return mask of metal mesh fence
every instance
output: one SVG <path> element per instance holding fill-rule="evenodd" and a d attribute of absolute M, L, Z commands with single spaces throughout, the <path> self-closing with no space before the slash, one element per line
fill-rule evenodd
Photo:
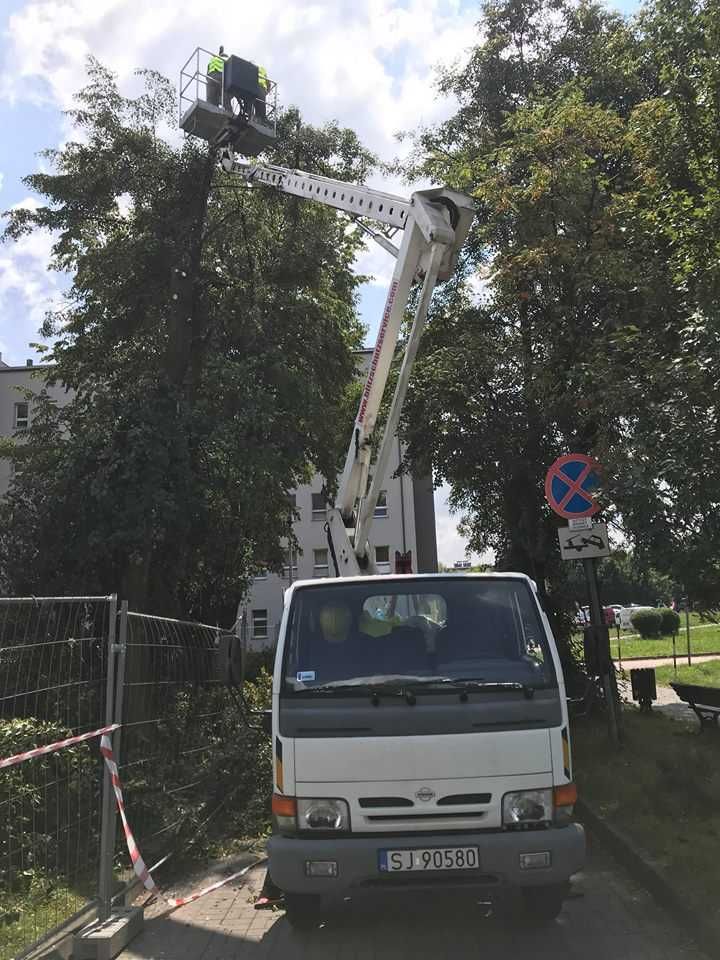
<path fill-rule="evenodd" d="M 97 741 L 89 741 L 0 771 L 0 960 L 22 955 L 25 950 L 94 900 L 97 892 L 102 781 Z M 114 598 L 0 598 L 0 759 L 99 728 L 104 722 L 110 627 L 115 615 Z"/>
<path fill-rule="evenodd" d="M 228 783 L 233 771 L 227 743 L 242 742 L 247 734 L 233 691 L 217 682 L 218 654 L 224 635 L 220 629 L 200 624 L 131 613 L 127 617 L 127 640 L 122 701 L 122 723 L 119 769 L 127 809 L 138 846 L 148 866 L 154 865 L 171 850 L 182 854 L 210 818 L 220 815 L 224 806 L 233 799 Z M 128 877 L 127 855 L 122 838 L 118 837 L 117 862 L 122 876 Z"/>

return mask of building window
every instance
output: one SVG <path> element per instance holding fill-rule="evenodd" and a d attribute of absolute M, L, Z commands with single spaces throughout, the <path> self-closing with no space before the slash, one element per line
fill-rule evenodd
<path fill-rule="evenodd" d="M 391 572 L 390 563 L 389 546 L 385 545 L 375 547 L 375 561 L 377 572 L 380 574 L 388 574 Z"/>
<path fill-rule="evenodd" d="M 252 612 L 252 634 L 254 640 L 266 640 L 268 637 L 268 615 L 266 609 L 254 609 Z"/>
<path fill-rule="evenodd" d="M 385 490 L 380 491 L 380 492 L 374 513 L 374 518 L 384 518 L 388 516 L 387 499 L 387 491 Z"/>
<path fill-rule="evenodd" d="M 285 562 L 283 566 L 283 578 L 287 581 L 290 577 L 290 557 L 286 554 Z M 292 578 L 293 580 L 297 579 L 298 574 L 297 555 L 293 553 L 292 558 Z"/>
<path fill-rule="evenodd" d="M 327 515 L 326 504 L 326 499 L 324 493 L 320 492 L 321 493 L 312 493 L 312 520 L 325 520 Z"/>
<path fill-rule="evenodd" d="M 328 576 L 329 569 L 328 564 L 328 550 L 324 548 L 313 550 L 313 577 L 324 577 Z"/>
<path fill-rule="evenodd" d="M 14 404 L 14 419 L 13 423 L 15 431 L 22 431 L 27 430 L 29 421 L 29 404 L 26 402 L 18 402 Z"/>

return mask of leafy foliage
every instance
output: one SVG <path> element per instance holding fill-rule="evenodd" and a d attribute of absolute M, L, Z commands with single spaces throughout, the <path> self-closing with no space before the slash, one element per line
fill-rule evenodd
<path fill-rule="evenodd" d="M 3 771 L 0 781 L 0 809 L 4 812 L 0 828 L 0 891 L 17 893 L 39 892 L 41 885 L 52 888 L 54 871 L 62 872 L 61 864 L 92 862 L 93 875 L 96 863 L 83 855 L 98 839 L 87 834 L 97 818 L 87 819 L 87 805 L 96 799 L 97 791 L 88 796 L 87 783 L 97 777 L 98 760 L 86 742 L 59 752 L 18 764 Z M 62 725 L 29 718 L 0 720 L 0 757 L 9 757 L 41 745 L 72 736 L 72 731 Z"/>
<path fill-rule="evenodd" d="M 678 597 L 681 592 L 671 579 L 648 566 L 640 564 L 638 557 L 634 553 L 617 549 L 611 556 L 600 561 L 598 565 L 598 578 L 603 602 L 626 606 L 631 604 L 655 606 L 658 601 L 667 602 L 674 597 Z M 587 596 L 586 580 L 582 568 L 579 564 L 566 564 L 564 569 L 565 575 L 564 588 L 575 600 Z"/>
<path fill-rule="evenodd" d="M 71 402 L 59 408 L 42 389 L 35 400 L 32 429 L 10 453 L 26 469 L 17 473 L 0 512 L 0 580 L 15 593 L 121 592 L 136 609 L 231 620 L 244 583 L 260 566 L 278 567 L 283 561 L 282 539 L 288 534 L 287 491 L 308 479 L 313 469 L 335 476 L 339 435 L 346 425 L 345 391 L 350 389 L 361 331 L 354 311 L 359 279 L 350 269 L 360 241 L 331 209 L 240 186 L 218 167 L 215 152 L 189 139 L 176 148 L 161 136 L 175 120 L 174 96 L 168 80 L 145 70 L 145 92 L 135 99 L 122 98 L 111 74 L 93 61 L 89 80 L 70 116 L 82 138 L 45 155 L 54 171 L 26 177 L 26 184 L 45 199 L 45 206 L 11 211 L 5 236 L 9 241 L 41 227 L 54 231 L 54 266 L 73 275 L 65 306 L 49 315 L 43 332 L 56 335 L 50 379 L 73 390 Z M 365 178 L 373 161 L 350 131 L 330 125 L 320 130 L 305 126 L 295 110 L 283 114 L 271 160 L 357 181 Z"/>
<path fill-rule="evenodd" d="M 412 173 L 426 175 L 472 194 L 480 207 L 467 252 L 463 281 L 446 285 L 423 345 L 403 422 L 411 464 L 417 468 L 432 466 L 438 482 L 448 482 L 474 550 L 494 549 L 500 567 L 521 569 L 557 590 L 562 584 L 553 519 L 543 501 L 543 476 L 554 457 L 569 450 L 595 453 L 605 466 L 606 516 L 620 521 L 640 563 L 662 571 L 708 603 L 717 586 L 719 484 L 711 463 L 718 456 L 716 301 L 720 279 L 717 240 L 719 145 L 717 44 L 720 8 L 711 2 L 655 0 L 632 22 L 589 0 L 488 0 L 482 5 L 481 36 L 466 64 L 441 74 L 440 89 L 457 97 L 460 106 L 450 121 L 416 135 Z"/>
<path fill-rule="evenodd" d="M 270 741 L 259 727 L 253 712 L 270 707 L 272 679 L 267 670 L 261 667 L 253 681 L 246 681 L 243 687 L 244 707 L 242 711 L 224 687 L 186 687 L 166 701 L 160 722 L 146 726 L 144 736 L 126 744 L 123 774 L 123 789 L 139 843 L 147 858 L 154 859 L 165 855 L 170 847 L 183 858 L 204 857 L 211 846 L 255 838 L 268 831 L 270 814 L 269 791 L 272 780 Z M 120 849 L 120 864 L 128 863 L 124 845 Z"/>
<path fill-rule="evenodd" d="M 664 636 L 672 636 L 678 634 L 681 620 L 680 616 L 676 611 L 669 608 L 660 608 L 661 618 L 661 634 Z"/>
<path fill-rule="evenodd" d="M 635 611 L 631 614 L 630 619 L 633 627 L 640 635 L 644 639 L 658 637 L 662 634 L 663 614 L 662 609 L 647 609 Z"/>

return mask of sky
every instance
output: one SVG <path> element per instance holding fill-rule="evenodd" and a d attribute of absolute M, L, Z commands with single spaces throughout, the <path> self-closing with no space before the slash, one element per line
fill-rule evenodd
<path fill-rule="evenodd" d="M 479 0 L 266 0 L 262 3 L 202 4 L 189 0 L 0 0 L 0 210 L 36 202 L 20 178 L 43 167 L 40 150 L 61 145 L 72 133 L 63 111 L 71 107 L 73 94 L 83 86 L 86 55 L 92 54 L 117 73 L 121 89 L 130 91 L 136 67 L 151 67 L 174 79 L 196 46 L 213 49 L 219 46 L 266 66 L 269 76 L 278 83 L 280 102 L 299 106 L 305 120 L 319 125 L 333 119 L 356 130 L 362 142 L 386 162 L 403 154 L 396 133 L 435 123 L 452 114 L 453 101 L 439 98 L 433 85 L 437 66 L 461 61 L 478 37 Z M 38 330 L 45 313 L 62 291 L 63 279 L 47 269 L 52 237 L 37 233 L 14 244 L 0 246 L 0 350 L 6 363 L 21 364 L 37 355 L 28 345 L 39 340 Z M 373 277 L 362 289 L 360 311 L 372 346 L 393 265 L 392 258 L 378 247 L 359 257 L 357 271 Z M 447 487 L 435 493 L 439 559 L 448 565 L 466 556 L 466 546 L 447 507 Z M 370 184 L 405 196 L 408 187 L 384 177 Z M 628 14 L 638 9 L 636 0 L 608 0 L 608 5 Z"/>

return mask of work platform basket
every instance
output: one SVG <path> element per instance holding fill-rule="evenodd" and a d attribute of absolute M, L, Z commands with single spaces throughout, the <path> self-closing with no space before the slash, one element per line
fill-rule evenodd
<path fill-rule="evenodd" d="M 256 156 L 276 140 L 277 84 L 268 78 L 266 91 L 259 83 L 259 69 L 256 64 L 233 55 L 224 58 L 222 72 L 209 73 L 207 69 L 210 60 L 217 55 L 198 46 L 180 71 L 179 125 L 187 134 L 196 136 L 218 146 L 229 146 L 244 156 Z"/>

